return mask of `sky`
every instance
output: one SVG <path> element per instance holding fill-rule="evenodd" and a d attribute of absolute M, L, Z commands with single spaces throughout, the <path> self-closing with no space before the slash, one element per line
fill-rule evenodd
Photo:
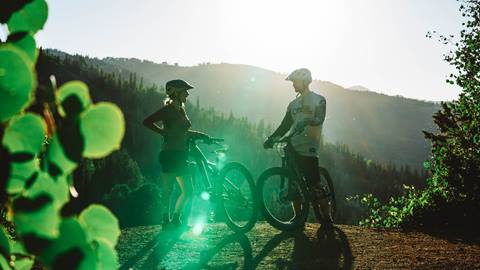
<path fill-rule="evenodd" d="M 240 0 L 114 0 L 95 1 L 91 0 L 53 0 L 49 2 L 49 18 L 44 28 L 36 37 L 40 46 L 96 57 L 131 57 L 159 62 L 179 63 L 185 67 L 207 62 L 218 63 L 248 64 L 284 73 L 304 66 L 310 69 L 314 78 L 332 82 L 345 87 L 360 85 L 376 92 L 432 101 L 451 100 L 456 98 L 460 90 L 445 83 L 445 79 L 453 70 L 442 58 L 451 49 L 434 39 L 425 38 L 426 33 L 433 30 L 445 34 L 458 34 L 461 28 L 461 17 L 458 11 L 459 4 L 453 0 Z"/>

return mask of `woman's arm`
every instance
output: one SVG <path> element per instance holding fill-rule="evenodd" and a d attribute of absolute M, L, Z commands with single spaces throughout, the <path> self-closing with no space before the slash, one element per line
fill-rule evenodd
<path fill-rule="evenodd" d="M 161 109 L 144 119 L 143 124 L 145 126 L 151 130 L 162 135 L 166 134 L 165 133 L 164 129 L 157 125 L 156 122 L 164 120 L 165 115 L 164 108 Z"/>

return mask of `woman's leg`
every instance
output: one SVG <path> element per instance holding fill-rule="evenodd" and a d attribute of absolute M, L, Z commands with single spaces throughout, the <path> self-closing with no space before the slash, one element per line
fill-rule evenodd
<path fill-rule="evenodd" d="M 170 201 L 174 183 L 175 175 L 170 173 L 162 173 L 162 186 L 161 207 L 162 219 L 165 224 L 165 221 L 169 221 Z"/>
<path fill-rule="evenodd" d="M 186 207 L 186 205 L 191 203 L 193 194 L 193 186 L 192 179 L 190 175 L 186 175 L 184 176 L 178 176 L 177 178 L 177 182 L 180 188 L 181 192 L 180 196 L 178 197 L 176 202 L 174 218 L 179 220 L 182 213 L 182 212 L 185 208 L 189 209 L 191 207 Z M 189 213 L 185 213 L 186 217 L 188 218 Z M 178 220 L 174 220 L 174 222 L 176 221 Z"/>

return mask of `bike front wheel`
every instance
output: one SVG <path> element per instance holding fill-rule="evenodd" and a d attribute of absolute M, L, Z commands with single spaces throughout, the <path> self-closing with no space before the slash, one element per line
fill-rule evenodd
<path fill-rule="evenodd" d="M 219 181 L 217 184 L 220 201 L 219 201 L 225 222 L 233 231 L 243 233 L 247 232 L 255 225 L 258 208 L 258 201 L 254 181 L 252 175 L 246 167 L 240 163 L 236 162 L 231 162 L 224 166 L 219 173 Z"/>
<path fill-rule="evenodd" d="M 306 195 L 306 187 L 301 186 L 300 182 L 295 180 L 285 168 L 275 167 L 266 170 L 259 178 L 257 182 L 258 193 L 260 204 L 264 217 L 269 224 L 275 228 L 284 231 L 292 231 L 303 226 L 307 218 L 309 210 L 309 201 Z M 294 203 L 298 205 L 299 210 L 296 214 Z"/>

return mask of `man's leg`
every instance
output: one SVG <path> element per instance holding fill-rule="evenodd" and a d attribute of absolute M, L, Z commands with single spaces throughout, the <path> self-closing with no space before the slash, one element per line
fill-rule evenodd
<path fill-rule="evenodd" d="M 316 197 L 318 201 L 319 205 L 320 214 L 322 215 L 322 225 L 330 226 L 332 225 L 331 208 L 330 204 L 324 190 L 320 185 L 320 175 L 318 163 L 318 158 L 314 157 L 309 157 L 299 156 L 299 167 L 302 173 L 306 180 L 308 186 L 312 193 L 311 195 Z"/>

